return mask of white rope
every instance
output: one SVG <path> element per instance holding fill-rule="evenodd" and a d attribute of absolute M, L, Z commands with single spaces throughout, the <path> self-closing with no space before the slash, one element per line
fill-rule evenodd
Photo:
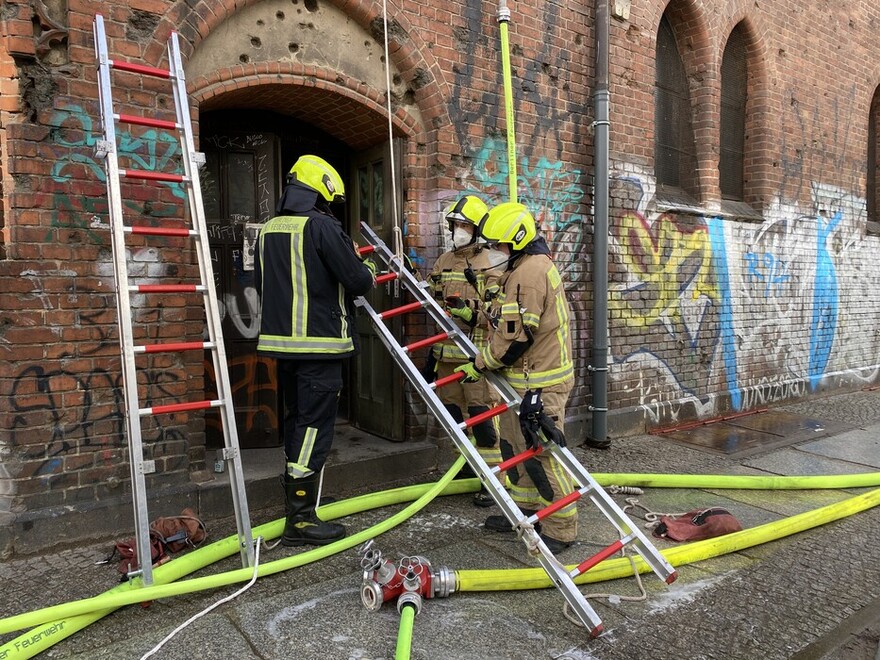
<path fill-rule="evenodd" d="M 251 580 L 243 587 L 234 593 L 222 599 L 211 605 L 202 611 L 194 615 L 176 628 L 153 648 L 141 657 L 141 660 L 145 660 L 154 655 L 171 639 L 178 633 L 195 621 L 221 605 L 232 600 L 249 589 L 255 582 L 258 576 L 258 572 L 260 549 L 263 537 L 259 536 L 255 541 L 255 557 L 253 573 Z"/>
<path fill-rule="evenodd" d="M 403 238 L 398 215 L 397 202 L 397 180 L 393 139 L 392 105 L 391 100 L 392 93 L 391 66 L 389 51 L 388 23 L 387 2 L 383 0 L 384 51 L 386 75 L 386 104 L 388 123 L 388 140 L 389 146 L 392 194 L 393 241 L 395 255 L 403 264 Z"/>

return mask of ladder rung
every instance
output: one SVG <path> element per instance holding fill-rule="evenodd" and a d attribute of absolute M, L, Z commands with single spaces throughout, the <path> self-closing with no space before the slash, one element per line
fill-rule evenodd
<path fill-rule="evenodd" d="M 624 540 L 618 539 L 618 540 L 582 562 L 573 569 L 569 575 L 573 578 L 584 573 L 599 563 L 610 557 L 623 548 L 625 544 Z"/>
<path fill-rule="evenodd" d="M 529 449 L 499 464 L 491 469 L 495 473 L 503 472 L 540 454 L 544 449 L 540 446 Z"/>
<path fill-rule="evenodd" d="M 128 287 L 129 291 L 135 293 L 182 293 L 205 292 L 207 288 L 203 285 L 187 284 L 146 284 L 142 285 L 133 285 Z"/>
<path fill-rule="evenodd" d="M 160 344 L 155 344 L 136 346 L 133 349 L 135 353 L 146 353 L 177 352 L 189 350 L 204 349 L 213 349 L 216 345 L 212 342 L 197 341 L 199 342 L 184 342 Z"/>
<path fill-rule="evenodd" d="M 580 498 L 584 493 L 589 491 L 590 487 L 586 487 L 574 491 L 554 502 L 547 507 L 538 511 L 536 515 L 539 520 L 540 520 L 549 516 Z"/>
<path fill-rule="evenodd" d="M 432 345 L 449 338 L 449 333 L 443 332 L 434 336 L 421 340 L 412 343 L 404 346 L 403 350 L 410 353 L 418 349 Z"/>
<path fill-rule="evenodd" d="M 422 307 L 422 303 L 418 301 L 407 304 L 376 314 L 379 318 L 384 319 L 404 314 L 421 309 Z"/>
<path fill-rule="evenodd" d="M 162 78 L 171 79 L 171 71 L 154 67 L 116 60 L 110 60 L 109 62 L 112 67 L 121 71 L 125 71 Z"/>
<path fill-rule="evenodd" d="M 119 176 L 125 178 L 144 180 L 181 183 L 188 179 L 183 175 L 150 171 L 138 170 L 131 170 L 119 169 Z"/>
<path fill-rule="evenodd" d="M 184 411 L 189 411 L 221 406 L 224 403 L 220 400 L 207 400 L 175 404 L 171 404 L 139 409 L 139 414 L 143 416 Z"/>
<path fill-rule="evenodd" d="M 177 130 L 180 125 L 173 121 L 148 118 L 144 117 L 120 113 L 115 116 L 119 122 L 130 124 L 139 125 L 170 130 Z"/>
<path fill-rule="evenodd" d="M 377 275 L 375 279 L 377 284 L 380 284 L 397 279 L 399 277 L 399 273 L 390 272 Z"/>
<path fill-rule="evenodd" d="M 466 376 L 463 372 L 455 372 L 447 376 L 437 379 L 429 384 L 435 390 L 439 388 L 452 383 L 461 380 Z"/>
<path fill-rule="evenodd" d="M 464 422 L 462 428 L 469 428 L 477 425 L 502 413 L 508 410 L 509 406 L 505 402 L 497 406 L 477 415 L 471 417 Z"/>
<path fill-rule="evenodd" d="M 197 231 L 192 229 L 142 226 L 124 227 L 124 231 L 128 233 L 140 235 L 171 236 L 183 237 L 192 236 L 198 236 Z"/>
<path fill-rule="evenodd" d="M 375 246 L 371 244 L 357 248 L 360 255 L 367 255 L 375 252 Z"/>

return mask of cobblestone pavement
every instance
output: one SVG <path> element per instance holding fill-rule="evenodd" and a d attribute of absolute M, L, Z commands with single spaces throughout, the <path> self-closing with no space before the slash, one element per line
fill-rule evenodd
<path fill-rule="evenodd" d="M 880 511 L 879 507 L 773 542 L 680 567 L 677 581 L 668 587 L 651 575 L 643 576 L 646 598 L 639 600 L 634 577 L 583 586 L 585 593 L 606 592 L 614 596 L 589 598 L 605 625 L 606 633 L 594 641 L 564 616 L 562 596 L 554 589 L 454 593 L 450 597 L 426 600 L 414 624 L 412 658 L 477 660 L 534 658 L 630 660 L 634 658 L 813 659 L 875 660 L 880 636 Z M 354 549 L 306 566 L 262 578 L 246 592 L 188 625 L 156 654 L 156 658 L 270 658 L 375 660 L 394 657 L 399 615 L 390 603 L 377 612 L 366 611 L 359 598 L 362 571 Z M 839 474 L 880 471 L 880 392 L 858 392 L 785 407 L 788 411 L 821 419 L 846 421 L 854 430 L 740 459 L 702 451 L 648 435 L 616 440 L 610 451 L 573 450 L 592 473 L 629 472 L 700 474 Z M 480 524 L 489 510 L 472 507 L 470 495 L 440 497 L 405 523 L 375 539 L 376 546 L 390 559 L 419 554 L 436 567 L 469 570 L 536 566 L 514 535 L 487 532 Z M 101 543 L 66 549 L 47 548 L 44 554 L 0 562 L 0 618 L 99 594 L 117 585 L 115 567 L 94 564 L 112 548 L 113 538 Z M 140 658 L 185 620 L 238 589 L 240 585 L 155 600 L 149 607 L 127 606 L 107 615 L 45 651 L 42 658 Z M 676 512 L 711 506 L 727 507 L 747 528 L 837 502 L 873 489 L 779 491 L 648 488 L 638 501 L 653 511 Z M 560 556 L 568 563 L 578 562 L 615 538 L 611 525 L 583 503 L 578 543 Z M 25 643 L 37 632 L 19 631 L 0 635 L 0 658 L 29 657 Z M 383 520 L 401 508 L 389 507 L 345 519 L 352 533 Z M 233 532 L 234 520 L 209 520 L 210 541 Z M 196 575 L 214 574 L 241 567 L 237 556 L 216 563 Z M 304 551 L 279 547 L 262 553 L 261 563 Z M 254 525 L 280 517 L 280 510 L 253 511 Z M 439 478 L 436 474 L 419 477 L 418 482 Z M 674 545 L 658 539 L 661 550 Z"/>

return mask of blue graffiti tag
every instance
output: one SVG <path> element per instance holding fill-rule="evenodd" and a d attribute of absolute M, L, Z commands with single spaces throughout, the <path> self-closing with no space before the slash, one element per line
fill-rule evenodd
<path fill-rule="evenodd" d="M 94 125 L 91 117 L 80 105 L 70 105 L 53 116 L 50 123 L 60 129 L 54 133 L 54 141 L 61 146 L 69 148 L 74 151 L 61 157 L 54 163 L 51 174 L 55 182 L 67 182 L 71 177 L 64 171 L 72 164 L 83 165 L 90 170 L 98 180 L 105 181 L 104 167 L 94 157 L 94 148 L 99 139 L 103 139 L 103 134 L 94 131 Z M 182 173 L 182 168 L 179 158 L 180 151 L 178 138 L 170 133 L 150 129 L 137 136 L 127 131 L 117 131 L 117 150 L 119 157 L 128 160 L 135 169 L 173 173 Z M 161 182 L 171 189 L 174 196 L 183 199 L 186 195 L 180 183 Z M 65 136 L 64 128 L 80 128 L 84 137 L 82 139 L 68 140 Z"/>
<path fill-rule="evenodd" d="M 839 210 L 827 223 L 821 216 L 817 218 L 817 247 L 811 328 L 809 363 L 810 384 L 811 390 L 815 391 L 828 364 L 837 326 L 839 293 L 835 266 L 828 248 L 828 237 L 841 221 L 842 214 Z"/>
<path fill-rule="evenodd" d="M 762 257 L 753 252 L 747 252 L 744 256 L 747 266 L 747 281 L 752 282 L 764 282 L 764 296 L 769 297 L 772 289 L 774 294 L 778 294 L 781 284 L 789 280 L 791 276 L 787 271 L 787 263 L 777 258 L 773 254 L 765 252 Z"/>
<path fill-rule="evenodd" d="M 724 234 L 724 225 L 721 218 L 716 217 L 707 219 L 711 246 L 713 267 L 717 280 L 717 285 L 721 298 L 719 317 L 721 348 L 724 362 L 727 387 L 730 395 L 733 408 L 738 411 L 742 409 L 742 392 L 738 385 L 737 368 L 737 360 L 733 322 L 733 313 L 730 280 L 726 251 L 726 244 Z"/>

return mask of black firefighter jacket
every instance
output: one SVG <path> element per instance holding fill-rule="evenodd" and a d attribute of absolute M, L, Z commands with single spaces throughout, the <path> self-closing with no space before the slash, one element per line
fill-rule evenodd
<path fill-rule="evenodd" d="M 255 255 L 255 285 L 261 296 L 261 319 L 257 353 L 283 359 L 337 359 L 353 355 L 357 350 L 351 297 L 365 294 L 373 286 L 373 276 L 355 252 L 351 238 L 345 233 L 339 220 L 330 213 L 315 207 L 318 193 L 295 185 L 288 185 L 279 204 L 278 215 L 267 222 L 261 230 Z"/>

